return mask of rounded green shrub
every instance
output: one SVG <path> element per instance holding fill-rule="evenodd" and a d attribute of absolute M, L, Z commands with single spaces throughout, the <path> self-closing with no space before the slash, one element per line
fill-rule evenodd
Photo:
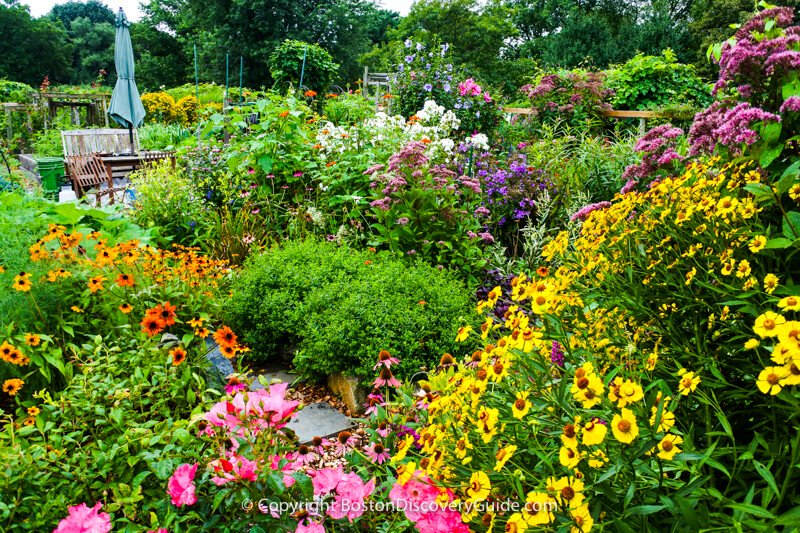
<path fill-rule="evenodd" d="M 443 353 L 457 351 L 455 339 L 459 327 L 473 318 L 471 295 L 465 285 L 452 274 L 422 263 L 409 265 L 391 257 L 352 249 L 325 242 L 306 241 L 289 243 L 250 260 L 235 283 L 228 321 L 251 348 L 253 357 L 262 361 L 274 360 L 287 351 L 297 348 L 294 365 L 306 376 L 319 377 L 339 372 L 358 377 L 367 383 L 375 377 L 374 366 L 379 350 L 387 349 L 402 362 L 395 368 L 399 377 L 410 377 L 421 367 L 434 368 Z"/>

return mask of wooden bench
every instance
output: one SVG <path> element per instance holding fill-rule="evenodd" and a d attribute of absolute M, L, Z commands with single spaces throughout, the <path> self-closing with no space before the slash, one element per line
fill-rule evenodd
<path fill-rule="evenodd" d="M 67 130 L 61 132 L 61 136 L 65 160 L 71 156 L 86 156 L 94 153 L 105 154 L 126 154 L 131 152 L 131 146 L 129 130 L 125 129 L 101 128 L 101 129 Z M 125 178 L 134 168 L 114 168 L 114 178 Z M 133 152 L 139 152 L 139 145 L 138 132 L 133 130 Z M 69 179 L 74 182 L 72 176 L 68 175 Z"/>
<path fill-rule="evenodd" d="M 115 186 L 109 169 L 97 154 L 88 155 L 73 155 L 66 158 L 68 171 L 71 177 L 75 194 L 79 199 L 89 192 L 94 192 L 96 205 L 101 207 L 103 196 L 109 196 L 109 204 L 115 203 L 117 193 L 124 193 L 126 186 Z"/>
<path fill-rule="evenodd" d="M 628 118 L 639 118 L 639 134 L 642 135 L 646 132 L 646 120 L 654 118 L 673 118 L 671 114 L 640 110 L 608 110 L 601 113 L 604 117 L 621 119 Z M 527 115 L 534 114 L 534 110 L 530 108 L 517 108 L 507 107 L 503 109 L 505 113 Z"/>

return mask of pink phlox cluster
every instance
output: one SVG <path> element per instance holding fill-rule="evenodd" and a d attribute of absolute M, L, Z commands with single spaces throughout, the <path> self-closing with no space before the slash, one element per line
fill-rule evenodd
<path fill-rule="evenodd" d="M 482 88 L 471 78 L 470 78 L 458 84 L 459 94 L 462 96 L 479 96 L 482 92 Z"/>

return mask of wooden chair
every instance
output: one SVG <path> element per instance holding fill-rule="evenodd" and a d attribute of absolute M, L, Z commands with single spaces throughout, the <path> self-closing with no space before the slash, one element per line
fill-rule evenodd
<path fill-rule="evenodd" d="M 116 187 L 111 176 L 101 158 L 96 154 L 88 155 L 75 155 L 67 157 L 67 164 L 75 193 L 78 200 L 91 190 L 95 195 L 96 205 L 101 207 L 103 196 L 109 196 L 109 205 L 114 203 L 116 193 L 125 191 L 126 187 Z"/>

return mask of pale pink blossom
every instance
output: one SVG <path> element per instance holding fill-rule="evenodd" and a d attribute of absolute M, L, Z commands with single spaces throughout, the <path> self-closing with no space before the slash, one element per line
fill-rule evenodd
<path fill-rule="evenodd" d="M 53 533 L 107 533 L 111 531 L 112 527 L 108 513 L 103 512 L 99 512 L 102 507 L 102 502 L 98 502 L 90 509 L 85 503 L 75 506 L 68 507 L 68 516 L 60 521 Z"/>

